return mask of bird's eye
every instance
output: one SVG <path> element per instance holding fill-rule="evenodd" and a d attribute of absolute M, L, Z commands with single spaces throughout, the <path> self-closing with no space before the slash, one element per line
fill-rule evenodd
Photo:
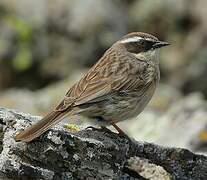
<path fill-rule="evenodd" d="M 145 45 L 145 41 L 142 40 L 138 43 L 141 44 L 143 47 Z"/>
<path fill-rule="evenodd" d="M 151 49 L 153 46 L 153 42 L 149 41 L 145 41 L 147 40 L 143 41 L 142 40 L 141 45 L 142 45 L 144 50 L 146 51 Z"/>

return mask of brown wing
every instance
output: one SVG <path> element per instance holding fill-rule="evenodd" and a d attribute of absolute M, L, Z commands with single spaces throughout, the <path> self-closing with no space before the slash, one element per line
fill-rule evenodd
<path fill-rule="evenodd" d="M 86 103 L 99 101 L 100 99 L 103 100 L 106 96 L 115 91 L 131 91 L 137 90 L 143 86 L 146 81 L 143 77 L 145 77 L 143 73 L 146 73 L 147 63 L 135 59 L 129 62 L 126 56 L 119 57 L 122 55 L 111 49 L 109 49 L 99 62 L 77 83 L 67 92 L 65 99 L 61 103 L 56 109 L 56 111 L 62 111 L 67 109 L 68 107 L 80 105 Z"/>

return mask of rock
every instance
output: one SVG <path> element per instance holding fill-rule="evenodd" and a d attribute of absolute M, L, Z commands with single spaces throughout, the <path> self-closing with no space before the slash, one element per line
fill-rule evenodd
<path fill-rule="evenodd" d="M 128 161 L 126 167 L 136 172 L 142 176 L 142 177 L 153 180 L 161 180 L 159 179 L 166 180 L 170 180 L 170 176 L 171 177 L 161 166 L 158 166 L 149 162 L 147 159 L 143 158 L 135 157 L 131 157 Z"/>
<path fill-rule="evenodd" d="M 12 178 L 19 179 L 148 179 L 153 180 L 158 179 L 162 180 L 175 179 L 190 180 L 188 179 L 199 180 L 207 178 L 207 157 L 202 155 L 195 154 L 185 149 L 162 147 L 154 144 L 143 142 L 139 142 L 122 137 L 112 132 L 105 132 L 98 130 L 83 130 L 76 133 L 70 133 L 59 125 L 51 129 L 32 142 L 27 144 L 22 142 L 15 142 L 14 135 L 19 131 L 40 118 L 12 110 L 0 108 L 0 123 L 2 127 L 1 134 L 3 131 L 3 140 L 1 143 L 3 148 L 0 154 L 0 179 Z"/>

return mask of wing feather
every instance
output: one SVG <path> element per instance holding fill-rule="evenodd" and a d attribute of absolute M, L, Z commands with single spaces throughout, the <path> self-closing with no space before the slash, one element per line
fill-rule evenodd
<path fill-rule="evenodd" d="M 95 102 L 102 100 L 109 95 L 117 91 L 122 91 L 126 92 L 138 90 L 144 86 L 147 81 L 143 79 L 143 73 L 147 73 L 146 71 L 147 63 L 136 59 L 129 64 L 130 62 L 125 59 L 124 61 L 121 61 L 116 52 L 110 49 L 108 51 L 95 66 L 91 68 L 89 72 L 77 83 L 67 92 L 65 99 L 61 103 L 56 109 L 56 111 L 61 111 L 67 109 L 68 107 L 81 105 L 86 103 Z M 110 53 L 112 54 L 113 58 L 109 57 Z"/>

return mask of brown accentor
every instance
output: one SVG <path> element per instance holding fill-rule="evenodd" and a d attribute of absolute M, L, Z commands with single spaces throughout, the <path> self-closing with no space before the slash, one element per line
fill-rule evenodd
<path fill-rule="evenodd" d="M 155 37 L 149 34 L 140 32 L 134 32 L 126 35 L 112 45 L 112 47 L 108 49 L 102 57 L 78 82 L 71 87 L 61 102 L 53 111 L 49 113 L 38 122 L 22 132 L 20 132 L 14 139 L 28 142 L 34 139 L 62 120 L 67 116 L 78 115 L 85 116 L 93 121 L 95 120 L 97 124 L 103 127 L 105 126 L 112 125 L 121 133 L 124 133 L 115 123 L 132 118 L 141 113 L 152 97 L 159 81 L 160 76 L 159 67 L 159 49 L 170 44 L 166 42 L 160 41 Z"/>

